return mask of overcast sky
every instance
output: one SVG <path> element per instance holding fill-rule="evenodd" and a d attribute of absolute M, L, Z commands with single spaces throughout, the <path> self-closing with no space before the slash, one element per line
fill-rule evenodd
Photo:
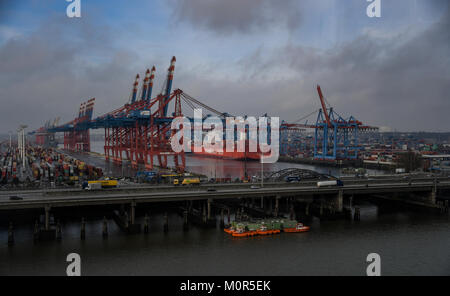
<path fill-rule="evenodd" d="M 260 115 L 267 113 L 287 121 L 294 121 L 320 108 L 315 86 L 320 84 L 329 104 L 344 117 L 352 115 L 365 123 L 403 131 L 450 131 L 450 0 L 382 0 L 382 18 L 369 18 L 366 14 L 367 0 L 189 0 L 119 1 L 81 0 L 82 18 L 67 18 L 66 13 L 67 2 L 63 0 L 0 0 L 0 133 L 15 129 L 23 122 L 33 129 L 42 126 L 46 120 L 60 116 L 63 123 L 74 118 L 81 102 L 96 97 L 94 116 L 101 115 L 121 106 L 128 101 L 134 76 L 155 64 L 157 70 L 154 93 L 160 92 L 172 55 L 177 57 L 174 86 L 218 110 L 236 115 Z"/>

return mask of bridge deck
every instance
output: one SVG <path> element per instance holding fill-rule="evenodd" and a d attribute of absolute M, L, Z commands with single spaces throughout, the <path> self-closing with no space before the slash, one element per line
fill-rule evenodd
<path fill-rule="evenodd" d="M 342 187 L 318 187 L 310 183 L 294 184 L 281 183 L 279 186 L 268 184 L 263 188 L 251 189 L 250 185 L 240 186 L 232 186 L 233 184 L 226 186 L 216 186 L 216 191 L 206 191 L 211 186 L 193 187 L 187 188 L 183 187 L 163 186 L 137 190 L 126 188 L 104 191 L 100 190 L 96 192 L 90 191 L 76 191 L 76 195 L 69 191 L 42 192 L 36 191 L 22 191 L 20 195 L 24 200 L 10 200 L 9 195 L 4 193 L 0 194 L 0 210 L 13 209 L 41 208 L 46 206 L 55 207 L 64 207 L 119 204 L 124 204 L 133 202 L 137 203 L 167 202 L 193 200 L 264 197 L 277 196 L 312 196 L 336 194 L 341 190 L 346 194 L 371 194 L 412 193 L 431 192 L 434 185 L 433 181 L 425 182 L 415 182 L 410 184 L 406 182 L 367 183 L 363 183 L 348 184 Z M 440 182 L 436 185 L 438 189 L 450 189 L 450 181 Z"/>

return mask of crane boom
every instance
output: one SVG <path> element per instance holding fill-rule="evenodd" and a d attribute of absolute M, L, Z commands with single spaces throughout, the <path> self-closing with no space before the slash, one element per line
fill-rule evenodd
<path fill-rule="evenodd" d="M 135 83 L 134 81 L 132 90 L 131 99 L 131 104 L 133 104 L 136 100 L 137 93 L 139 81 L 139 74 L 137 74 L 135 79 Z"/>
<path fill-rule="evenodd" d="M 148 84 L 150 77 L 150 71 L 148 68 L 145 73 L 144 82 L 143 82 L 141 98 L 142 101 L 146 100 L 148 85 Z"/>
<path fill-rule="evenodd" d="M 152 92 L 153 86 L 153 82 L 155 75 L 155 71 L 156 69 L 154 65 L 151 70 L 148 86 L 147 98 L 145 99 L 149 102 L 151 99 Z"/>
<path fill-rule="evenodd" d="M 326 120 L 328 126 L 331 127 L 331 121 L 326 107 L 323 94 L 321 90 L 320 85 L 317 85 L 317 89 L 320 99 L 322 107 L 322 110 L 325 116 Z"/>
<path fill-rule="evenodd" d="M 164 103 L 166 103 L 169 99 L 171 92 L 172 85 L 173 79 L 173 74 L 174 72 L 176 59 L 175 56 L 173 56 L 170 66 L 168 70 L 167 83 L 165 92 L 164 97 Z M 163 114 L 165 115 L 163 116 L 167 116 L 168 105 L 165 105 Z"/>

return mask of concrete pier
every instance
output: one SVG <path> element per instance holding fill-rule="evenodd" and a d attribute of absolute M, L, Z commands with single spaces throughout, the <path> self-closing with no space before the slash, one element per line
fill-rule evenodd
<path fill-rule="evenodd" d="M 224 217 L 224 210 L 222 207 L 221 211 L 220 222 L 220 227 L 223 228 L 225 224 Z"/>
<path fill-rule="evenodd" d="M 167 233 L 169 229 L 168 220 L 168 214 L 167 211 L 164 215 L 164 224 L 163 229 L 165 233 Z"/>
<path fill-rule="evenodd" d="M 208 221 L 211 220 L 211 207 L 212 199 L 208 199 L 207 202 L 207 217 Z"/>
<path fill-rule="evenodd" d="M 40 233 L 39 228 L 39 224 L 37 220 L 35 222 L 33 236 L 33 241 L 36 242 L 39 240 L 39 235 Z"/>
<path fill-rule="evenodd" d="M 278 217 L 279 208 L 279 204 L 280 196 L 276 196 L 275 201 L 275 205 L 274 216 L 277 217 Z"/>
<path fill-rule="evenodd" d="M 140 233 L 141 229 L 141 224 L 137 223 L 132 223 L 132 221 L 136 219 L 132 217 L 135 215 L 134 213 L 133 206 L 131 209 L 131 214 L 130 216 L 126 210 L 122 216 L 120 213 L 121 212 L 117 210 L 113 211 L 113 219 L 122 231 L 126 232 L 128 234 L 133 234 Z"/>
<path fill-rule="evenodd" d="M 104 215 L 103 219 L 102 230 L 102 236 L 103 238 L 107 238 L 108 236 L 108 223 L 106 218 Z"/>
<path fill-rule="evenodd" d="M 360 221 L 360 209 L 359 207 L 355 207 L 354 220 L 355 221 Z"/>
<path fill-rule="evenodd" d="M 203 202 L 201 202 L 199 207 L 192 207 L 188 212 L 185 208 L 181 207 L 180 209 L 180 213 L 183 218 L 183 228 L 185 227 L 186 223 L 186 219 L 188 220 L 187 225 L 192 224 L 203 227 L 215 227 L 216 225 L 216 219 L 211 214 L 211 219 L 208 220 L 207 215 L 207 205 Z M 187 218 L 185 215 L 185 210 L 187 214 Z M 220 204 L 215 204 L 216 207 Z"/>
<path fill-rule="evenodd" d="M 183 213 L 183 229 L 184 231 L 188 231 L 189 230 L 188 217 L 188 212 L 186 209 Z"/>
<path fill-rule="evenodd" d="M 14 237 L 14 231 L 13 224 L 14 223 L 10 222 L 8 230 L 8 246 L 10 246 L 14 245 L 15 242 Z"/>
<path fill-rule="evenodd" d="M 337 199 L 335 203 L 335 208 L 336 212 L 341 213 L 343 210 L 344 193 L 344 191 L 342 189 L 340 189 L 338 194 Z"/>
<path fill-rule="evenodd" d="M 58 219 L 56 226 L 56 239 L 57 241 L 61 241 L 62 237 L 62 230 L 60 221 Z"/>
<path fill-rule="evenodd" d="M 44 228 L 47 232 L 49 229 L 49 216 L 50 206 L 46 205 L 44 209 L 45 209 L 45 228 Z"/>
<path fill-rule="evenodd" d="M 149 233 L 149 216 L 146 212 L 144 219 L 144 232 L 145 234 Z"/>
<path fill-rule="evenodd" d="M 85 230 L 86 224 L 85 226 L 85 221 L 84 217 L 82 217 L 81 222 L 80 236 L 81 240 L 85 240 Z"/>
<path fill-rule="evenodd" d="M 202 207 L 202 219 L 204 224 L 208 223 L 207 222 L 207 219 L 206 208 L 204 204 Z"/>

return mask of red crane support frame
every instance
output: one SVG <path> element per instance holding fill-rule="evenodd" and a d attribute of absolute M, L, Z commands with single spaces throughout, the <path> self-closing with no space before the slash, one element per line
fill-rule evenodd
<path fill-rule="evenodd" d="M 109 127 L 105 128 L 105 142 L 104 149 L 106 160 L 111 159 L 115 162 L 121 164 L 124 158 L 130 161 L 133 168 L 137 168 L 139 164 L 143 164 L 146 169 L 153 169 L 155 165 L 154 159 L 156 155 L 159 167 L 164 168 L 168 168 L 168 157 L 173 157 L 175 167 L 179 172 L 183 172 L 185 168 L 185 156 L 184 152 L 173 152 L 171 145 L 171 138 L 175 132 L 171 130 L 171 121 L 177 117 L 183 116 L 181 108 L 181 98 L 182 90 L 176 89 L 165 102 L 165 95 L 159 95 L 149 102 L 141 100 L 118 109 L 108 114 L 115 116 L 122 114 L 129 114 L 129 112 L 139 110 L 149 110 L 156 109 L 149 118 L 136 120 L 133 126 L 126 127 L 118 126 Z M 170 117 L 162 117 L 164 108 L 174 99 L 174 111 Z"/>

